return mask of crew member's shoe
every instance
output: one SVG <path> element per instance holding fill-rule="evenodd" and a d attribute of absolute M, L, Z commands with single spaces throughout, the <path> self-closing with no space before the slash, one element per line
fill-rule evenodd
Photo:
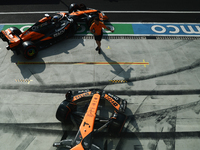
<path fill-rule="evenodd" d="M 100 54 L 101 50 L 101 48 L 98 49 L 98 54 Z"/>

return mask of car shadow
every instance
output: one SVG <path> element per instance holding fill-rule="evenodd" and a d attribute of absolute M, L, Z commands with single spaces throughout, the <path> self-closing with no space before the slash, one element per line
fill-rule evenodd
<path fill-rule="evenodd" d="M 97 133 L 94 137 L 93 143 L 96 145 L 97 145 L 102 149 L 110 150 L 115 149 L 115 150 L 130 149 L 131 146 L 134 150 L 135 149 L 143 150 L 143 147 L 139 139 L 135 133 L 134 132 L 134 131 L 139 132 L 139 128 L 137 122 L 133 113 L 129 108 L 126 108 L 126 111 L 123 113 L 127 115 L 127 117 L 125 123 L 120 134 L 121 135 L 111 135 L 108 133 L 103 132 L 99 133 Z M 112 114 L 114 110 L 112 106 L 107 104 L 110 103 L 106 101 L 105 103 L 100 110 L 100 117 L 103 114 L 104 117 L 108 118 L 112 117 L 108 114 Z"/>
<path fill-rule="evenodd" d="M 13 54 L 11 57 L 11 62 L 17 64 L 15 65 L 19 68 L 24 79 L 29 79 L 32 75 L 35 77 L 37 76 L 39 82 L 42 83 L 42 82 L 37 75 L 37 74 L 42 73 L 45 69 L 47 64 L 46 64 L 44 59 L 47 57 L 55 56 L 60 54 L 65 53 L 67 59 L 70 50 L 72 50 L 81 43 L 84 47 L 85 45 L 83 39 L 79 39 L 69 38 L 71 39 L 66 39 L 59 42 L 47 48 L 43 49 L 39 51 L 37 57 L 31 60 L 28 60 L 21 55 L 19 55 Z M 54 61 L 55 61 L 56 57 L 55 60 L 53 57 Z M 52 62 L 53 60 L 49 61 Z"/>
<path fill-rule="evenodd" d="M 125 122 L 124 128 L 122 132 L 119 140 L 117 145 L 115 149 L 117 150 L 126 149 L 130 149 L 130 147 L 134 149 L 134 150 L 138 149 L 136 150 L 143 150 L 144 148 L 144 147 L 140 141 L 139 137 L 137 136 L 137 132 L 139 132 L 139 129 L 137 121 L 134 115 L 133 114 L 127 117 L 127 119 L 126 124 Z"/>
<path fill-rule="evenodd" d="M 126 68 L 129 68 L 127 70 L 123 69 L 119 63 L 117 61 L 113 60 L 106 55 L 103 51 L 102 49 L 101 53 L 107 62 L 113 67 L 114 71 L 112 70 L 109 71 L 111 72 L 117 76 L 124 78 L 124 80 L 129 81 L 129 79 L 131 75 L 131 71 L 134 70 L 132 67 L 126 66 Z M 133 86 L 133 83 L 132 82 L 128 82 L 126 83 L 130 86 Z"/>

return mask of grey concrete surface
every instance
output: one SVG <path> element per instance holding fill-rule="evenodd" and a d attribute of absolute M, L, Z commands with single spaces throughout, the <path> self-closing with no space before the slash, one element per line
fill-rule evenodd
<path fill-rule="evenodd" d="M 0 144 L 0 149 L 11 150 L 48 150 L 56 149 L 52 147 L 53 142 L 59 141 L 63 135 L 63 130 L 72 130 L 74 134 L 77 129 L 71 126 L 67 127 L 63 127 L 55 118 L 55 113 L 59 104 L 64 98 L 65 92 L 69 89 L 74 90 L 92 88 L 98 88 L 112 92 L 118 96 L 128 101 L 128 108 L 126 113 L 129 117 L 123 130 L 122 137 L 117 138 L 96 136 L 94 142 L 101 147 L 107 138 L 107 148 L 120 150 L 124 149 L 141 150 L 199 150 L 200 115 L 200 100 L 199 96 L 200 92 L 200 71 L 199 67 L 200 61 L 199 45 L 199 40 L 128 40 L 118 39 L 102 40 L 102 54 L 99 55 L 95 50 L 96 46 L 94 39 L 68 39 L 39 52 L 38 57 L 30 61 L 35 62 L 42 62 L 43 64 L 16 65 L 17 62 L 29 62 L 24 57 L 15 55 L 10 51 L 5 50 L 6 43 L 0 42 Z M 45 64 L 45 62 L 108 62 L 108 65 L 86 65 L 64 64 Z M 120 62 L 143 62 L 143 60 L 150 63 L 146 67 L 143 65 L 124 65 L 118 63 Z M 127 83 L 113 83 L 108 80 L 127 80 Z M 109 64 L 109 62 L 116 62 L 116 64 Z"/>

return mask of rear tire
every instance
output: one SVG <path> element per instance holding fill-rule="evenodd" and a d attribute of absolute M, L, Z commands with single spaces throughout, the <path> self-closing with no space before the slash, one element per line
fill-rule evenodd
<path fill-rule="evenodd" d="M 70 121 L 70 117 L 69 116 L 73 110 L 74 111 L 76 108 L 76 104 L 72 102 L 68 102 L 67 100 L 64 100 L 59 106 L 56 113 L 56 118 L 63 123 L 68 123 L 66 122 Z"/>
<path fill-rule="evenodd" d="M 22 52 L 25 58 L 30 59 L 32 59 L 36 57 L 38 53 L 38 49 L 33 42 L 29 41 L 26 41 L 22 43 Z"/>
<path fill-rule="evenodd" d="M 69 13 L 75 12 L 79 9 L 80 11 L 80 8 L 78 4 L 74 3 L 72 3 L 71 5 L 70 3 L 69 9 Z"/>
<path fill-rule="evenodd" d="M 18 36 L 22 34 L 21 30 L 20 30 L 16 27 L 10 27 L 9 29 L 16 35 Z"/>
<path fill-rule="evenodd" d="M 127 117 L 126 116 L 125 114 L 118 112 L 114 112 L 113 116 L 111 118 L 113 117 L 113 121 L 111 123 L 108 128 L 108 132 L 112 135 L 116 136 L 120 134 L 121 132 Z"/>

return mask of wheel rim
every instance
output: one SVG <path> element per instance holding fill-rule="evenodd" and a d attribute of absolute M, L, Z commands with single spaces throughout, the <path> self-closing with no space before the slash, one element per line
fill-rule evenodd
<path fill-rule="evenodd" d="M 36 52 L 35 48 L 33 47 L 29 49 L 28 48 L 27 55 L 30 56 L 34 56 Z"/>

